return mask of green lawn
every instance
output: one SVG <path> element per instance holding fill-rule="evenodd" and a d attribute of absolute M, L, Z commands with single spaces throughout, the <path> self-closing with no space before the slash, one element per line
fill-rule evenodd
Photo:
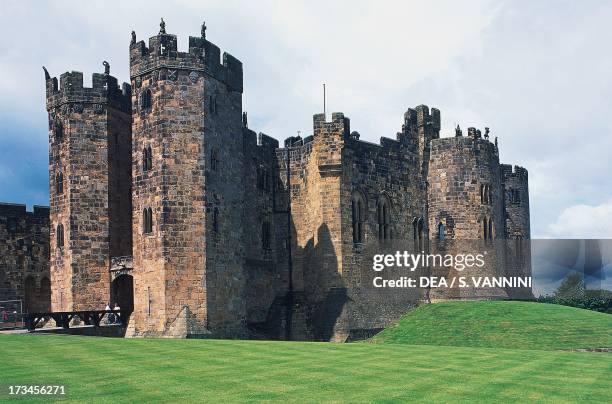
<path fill-rule="evenodd" d="M 398 323 L 375 336 L 370 342 L 387 343 L 420 344 L 445 346 L 500 347 L 507 348 L 557 350 L 579 348 L 612 347 L 612 315 L 559 305 L 528 302 L 487 301 L 457 301 L 424 305 L 412 311 L 401 319 Z"/>
<path fill-rule="evenodd" d="M 130 340 L 67 336 L 31 335 L 0 336 L 0 355 L 2 359 L 0 378 L 2 384 L 66 384 L 71 400 L 92 402 L 216 401 L 280 400 L 297 402 L 340 401 L 384 401 L 421 399 L 433 402 L 464 400 L 489 401 L 527 400 L 576 401 L 609 401 L 612 397 L 612 355 L 600 353 L 561 352 L 383 344 L 348 344 L 202 340 Z"/>
<path fill-rule="evenodd" d="M 423 306 L 410 313 L 396 325 L 373 339 L 374 343 L 335 344 L 330 343 L 149 339 L 121 339 L 52 335 L 0 335 L 0 390 L 11 384 L 63 384 L 67 386 L 69 402 L 226 402 L 263 401 L 318 402 L 382 402 L 420 400 L 429 402 L 468 401 L 483 402 L 534 401 L 557 402 L 612 402 L 612 353 L 562 352 L 553 349 L 592 346 L 612 346 L 610 316 L 561 306 L 511 302 L 453 302 Z M 0 402 L 8 397 L 1 392 Z"/>

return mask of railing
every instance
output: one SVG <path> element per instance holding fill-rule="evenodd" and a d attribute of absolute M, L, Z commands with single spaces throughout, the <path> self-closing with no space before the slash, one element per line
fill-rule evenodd
<path fill-rule="evenodd" d="M 57 326 L 66 329 L 70 328 L 70 322 L 77 317 L 87 325 L 92 325 L 98 328 L 102 319 L 107 315 L 114 315 L 119 324 L 127 324 L 127 320 L 129 319 L 130 312 L 123 310 L 95 310 L 93 311 L 56 312 L 40 313 L 28 313 L 24 315 L 26 327 L 29 332 L 34 332 L 40 322 L 50 318 L 54 320 Z"/>

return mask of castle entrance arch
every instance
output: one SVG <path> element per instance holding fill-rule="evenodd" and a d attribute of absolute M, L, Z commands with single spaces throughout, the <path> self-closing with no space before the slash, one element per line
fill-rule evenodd
<path fill-rule="evenodd" d="M 112 281 L 111 288 L 111 305 L 118 303 L 121 309 L 131 312 L 133 311 L 134 304 L 133 301 L 133 277 L 127 274 L 123 274 L 118 276 Z"/>

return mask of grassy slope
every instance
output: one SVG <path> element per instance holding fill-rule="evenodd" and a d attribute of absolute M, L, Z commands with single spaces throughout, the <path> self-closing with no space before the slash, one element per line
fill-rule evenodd
<path fill-rule="evenodd" d="M 612 347 L 612 315 L 558 305 L 526 302 L 482 301 L 460 301 L 456 302 L 444 302 L 421 306 L 405 316 L 396 324 L 383 331 L 373 338 L 371 342 L 383 342 L 436 345 L 515 348 L 520 349 L 545 349 L 549 350 L 579 348 Z"/>
<path fill-rule="evenodd" d="M 542 400 L 558 402 L 577 401 L 609 401 L 612 393 L 612 355 L 607 354 L 402 345 L 392 344 L 357 344 L 192 340 L 130 340 L 84 337 L 37 335 L 2 335 L 0 339 L 0 384 L 59 383 L 67 385 L 70 399 L 76 401 L 98 402 L 215 401 L 281 400 L 299 402 L 314 402 L 338 400 L 351 402 L 425 399 L 432 402 L 466 400 L 503 402 L 511 400 L 527 401 Z"/>

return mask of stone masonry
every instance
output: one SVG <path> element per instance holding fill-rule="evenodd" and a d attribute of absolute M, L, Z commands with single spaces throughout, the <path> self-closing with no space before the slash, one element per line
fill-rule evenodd
<path fill-rule="evenodd" d="M 458 242 L 473 241 L 489 252 L 490 259 L 482 274 L 530 274 L 530 259 L 518 256 L 522 241 L 530 238 L 527 170 L 500 163 L 497 142 L 489 141 L 489 129 L 469 128 L 465 136 L 458 126 L 453 137 L 440 138 L 440 110 L 422 105 L 405 111 L 402 128 L 393 139 L 383 137 L 378 144 L 363 141 L 342 113 L 314 115 L 312 136 L 287 138 L 282 148 L 276 139 L 250 129 L 242 105 L 242 63 L 207 40 L 204 25 L 199 36 L 189 38 L 189 48 L 184 52 L 177 50 L 177 36 L 167 33 L 163 19 L 158 34 L 139 42 L 134 32 L 129 46 L 131 83 L 119 87 L 106 62 L 104 74 L 93 74 L 93 88 L 84 88 L 81 72 L 64 73 L 59 81 L 46 73 L 50 155 L 50 269 L 53 310 L 101 309 L 107 301 L 120 301 L 122 306 L 133 309 L 126 335 L 136 337 L 257 338 L 342 341 L 365 338 L 391 323 L 420 301 L 438 299 L 482 299 L 518 297 L 508 290 L 428 291 L 401 292 L 372 288 L 371 251 L 388 248 L 415 251 L 460 251 Z"/>
<path fill-rule="evenodd" d="M 20 300 L 25 312 L 44 311 L 49 311 L 50 307 L 51 284 L 49 270 L 49 207 L 35 206 L 32 212 L 26 211 L 25 205 L 20 205 L 0 203 L 0 268 L 0 302 L 12 300 Z M 0 303 L 7 310 L 19 310 L 19 304 L 14 303 Z"/>

